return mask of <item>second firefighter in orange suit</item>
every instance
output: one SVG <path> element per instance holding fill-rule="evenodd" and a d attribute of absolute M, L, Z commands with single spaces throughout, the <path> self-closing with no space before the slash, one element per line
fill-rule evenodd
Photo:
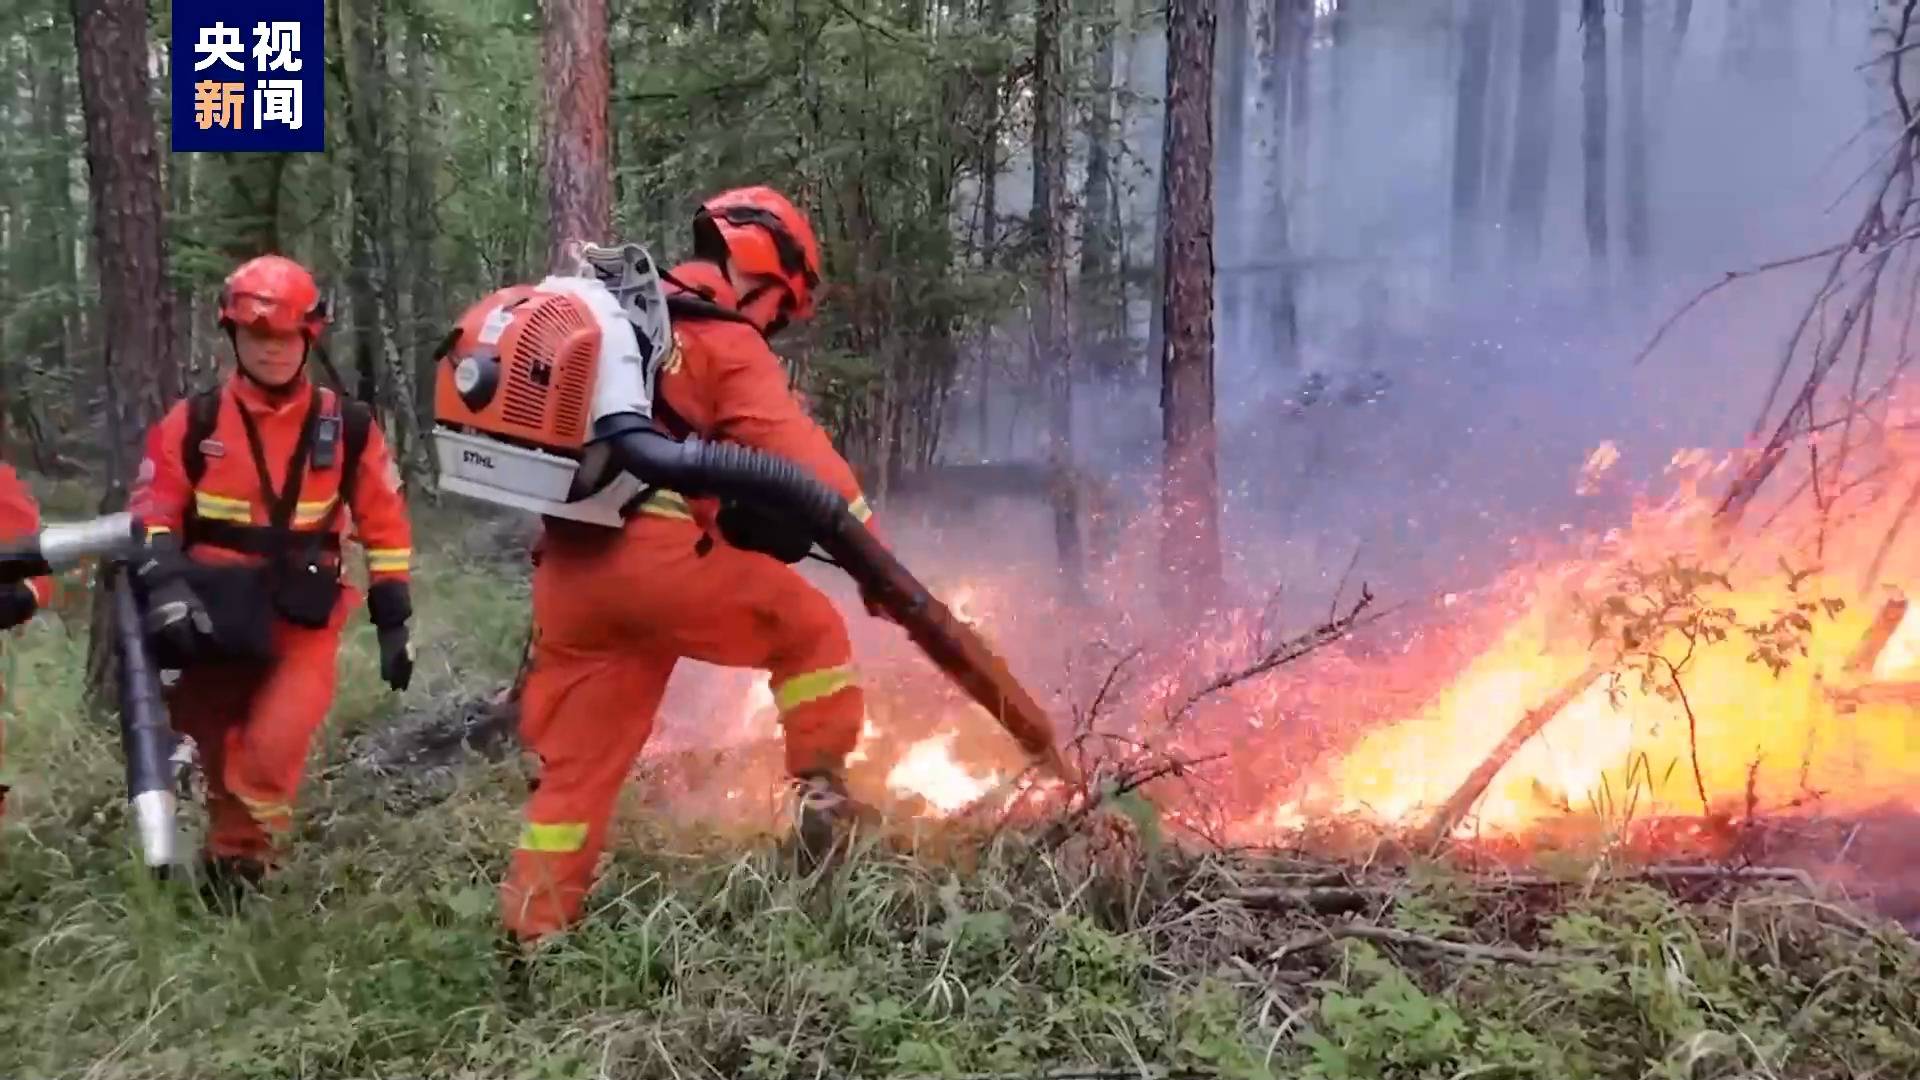
<path fill-rule="evenodd" d="M 748 543 L 715 506 L 662 490 L 648 497 L 620 532 L 549 518 L 533 575 L 534 653 L 522 701 L 522 740 L 539 758 L 539 775 L 502 897 L 504 923 L 524 942 L 566 927 L 580 916 L 619 790 L 648 738 L 669 679 L 680 658 L 767 671 L 784 731 L 786 769 L 796 782 L 800 837 L 808 852 L 821 856 L 849 806 L 842 773 L 864 723 L 864 695 L 854 676 L 848 628 L 831 601 L 789 566 L 811 546 L 805 538 L 779 560 L 759 552 L 781 545 L 776 524 L 757 551 L 714 539 L 717 533 Z M 671 434 L 739 443 L 791 459 L 843 494 L 857 518 L 870 517 L 853 472 L 790 392 L 784 368 L 765 340 L 789 320 L 811 317 L 821 262 L 809 223 L 784 197 L 764 187 L 729 191 L 708 201 L 695 218 L 696 260 L 673 270 L 675 347 L 660 375 L 654 409 Z M 687 301 L 707 310 L 690 315 Z"/>
<path fill-rule="evenodd" d="M 388 445 L 367 407 L 312 384 L 306 372 L 307 356 L 326 323 L 325 309 L 312 275 L 292 260 L 269 254 L 242 265 L 226 280 L 219 316 L 234 345 L 238 369 L 214 390 L 176 404 L 150 432 L 129 509 L 149 527 L 149 555 L 135 565 L 158 661 L 182 672 L 167 698 L 173 724 L 198 747 L 208 789 L 210 826 L 202 861 L 214 884 L 236 888 L 255 883 L 274 862 L 288 830 L 311 741 L 333 704 L 340 635 L 358 596 L 341 578 L 342 542 L 350 520 L 367 550 L 368 612 L 379 633 L 382 677 L 397 691 L 410 683 L 410 521 Z"/>
<path fill-rule="evenodd" d="M 38 503 L 11 465 L 0 463 L 0 539 L 14 539 L 33 534 L 41 528 Z M 0 630 L 11 630 L 24 624 L 52 600 L 52 579 L 43 576 L 0 587 Z M 7 786 L 0 782 L 0 812 L 4 814 Z M 0 752 L 4 752 L 4 730 L 0 730 Z"/>

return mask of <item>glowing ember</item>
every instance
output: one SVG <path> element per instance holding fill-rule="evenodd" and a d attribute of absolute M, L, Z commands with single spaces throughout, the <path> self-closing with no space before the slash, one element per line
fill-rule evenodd
<path fill-rule="evenodd" d="M 950 732 L 922 740 L 910 747 L 886 778 L 887 786 L 897 793 L 918 795 L 945 814 L 959 810 L 988 793 L 1001 778 L 995 773 L 983 779 L 974 776 L 954 758 L 952 750 L 956 735 Z"/>

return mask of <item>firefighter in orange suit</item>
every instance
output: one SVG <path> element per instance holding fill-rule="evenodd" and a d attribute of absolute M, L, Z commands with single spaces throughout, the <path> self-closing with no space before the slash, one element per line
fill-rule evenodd
<path fill-rule="evenodd" d="M 398 692 L 411 677 L 410 521 L 388 445 L 369 408 L 310 382 L 306 360 L 328 317 L 313 275 L 291 259 L 269 254 L 245 263 L 227 277 L 218 316 L 234 347 L 238 369 L 215 388 L 176 404 L 150 432 L 129 508 L 149 529 L 147 553 L 135 570 L 158 662 L 182 672 L 167 698 L 173 722 L 199 749 L 208 788 L 210 827 L 202 859 L 211 887 L 233 893 L 260 882 L 292 824 L 293 806 L 311 741 L 333 703 L 339 635 L 359 596 L 342 578 L 342 542 L 350 520 L 366 550 L 368 613 L 378 632 L 381 677 Z"/>
<path fill-rule="evenodd" d="M 12 539 L 36 533 L 41 525 L 37 502 L 11 465 L 0 463 L 0 538 Z M 52 600 L 52 582 L 50 577 L 43 576 L 0 587 L 0 630 L 9 630 L 23 625 Z M 0 814 L 4 814 L 7 786 L 0 783 Z M 4 749 L 4 731 L 0 729 L 0 750 Z"/>
<path fill-rule="evenodd" d="M 785 738 L 785 766 L 794 782 L 801 849 L 818 860 L 830 849 L 842 819 L 859 808 L 847 796 L 842 773 L 864 722 L 864 698 L 852 669 L 848 629 L 832 602 L 788 565 L 804 556 L 811 543 L 740 509 L 657 489 L 637 505 L 621 532 L 550 518 L 540 542 L 533 584 L 535 650 L 522 701 L 522 738 L 540 759 L 540 772 L 501 899 L 506 927 L 524 943 L 565 927 L 579 917 L 619 789 L 648 737 L 668 680 L 680 658 L 768 671 Z M 653 410 L 670 434 L 743 444 L 790 459 L 842 493 L 854 515 L 870 525 L 868 507 L 850 467 L 789 391 L 787 375 L 766 339 L 791 320 L 811 317 L 822 265 L 809 222 L 786 198 L 763 186 L 720 193 L 695 214 L 695 258 L 667 275 L 675 344 L 660 373 Z"/>

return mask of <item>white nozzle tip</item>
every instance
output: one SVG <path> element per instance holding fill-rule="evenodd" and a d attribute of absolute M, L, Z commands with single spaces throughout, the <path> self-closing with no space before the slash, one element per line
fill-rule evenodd
<path fill-rule="evenodd" d="M 170 865 L 176 861 L 176 805 L 173 793 L 164 789 L 139 793 L 132 801 L 135 821 L 146 863 L 150 867 Z"/>

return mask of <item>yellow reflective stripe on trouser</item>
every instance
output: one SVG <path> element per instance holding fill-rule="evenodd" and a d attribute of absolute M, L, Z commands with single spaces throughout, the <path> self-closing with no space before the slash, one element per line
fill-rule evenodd
<path fill-rule="evenodd" d="M 862 495 L 855 498 L 849 505 L 849 510 L 853 517 L 863 524 L 871 518 L 872 511 L 866 498 Z"/>
<path fill-rule="evenodd" d="M 524 826 L 518 845 L 521 850 L 536 852 L 562 854 L 580 851 L 585 845 L 589 829 L 587 822 L 535 823 L 529 822 Z"/>
<path fill-rule="evenodd" d="M 852 668 L 845 665 L 799 674 L 773 688 L 775 703 L 779 712 L 783 714 L 856 685 Z"/>
<path fill-rule="evenodd" d="M 403 572 L 409 569 L 411 552 L 408 547 L 398 549 L 368 549 L 366 554 L 369 572 Z"/>
<path fill-rule="evenodd" d="M 256 823 L 267 829 L 282 830 L 290 828 L 293 809 L 291 802 L 252 799 L 235 793 L 235 797 L 247 810 Z"/>
<path fill-rule="evenodd" d="M 198 516 L 212 520 L 248 523 L 252 520 L 251 506 L 247 500 L 214 495 L 204 492 L 195 491 L 195 506 Z"/>
<path fill-rule="evenodd" d="M 662 517 L 681 520 L 692 520 L 690 509 L 684 497 L 678 493 L 669 490 L 659 489 L 650 494 L 640 505 L 640 512 Z"/>

